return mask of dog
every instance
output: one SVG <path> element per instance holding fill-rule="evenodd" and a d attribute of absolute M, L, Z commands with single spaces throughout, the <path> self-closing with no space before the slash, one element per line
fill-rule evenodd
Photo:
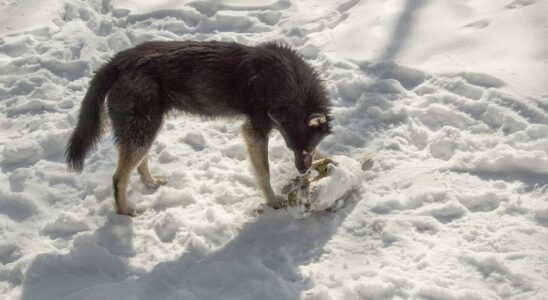
<path fill-rule="evenodd" d="M 331 132 L 330 102 L 323 82 L 317 72 L 294 50 L 288 46 L 273 42 L 250 46 L 227 42 L 165 41 L 153 41 L 144 43 L 118 53 L 112 59 L 97 70 L 82 102 L 76 126 L 68 142 L 65 153 L 69 170 L 79 172 L 83 169 L 85 156 L 100 139 L 105 130 L 104 120 L 108 114 L 119 156 L 117 168 L 113 176 L 114 195 L 117 213 L 134 216 L 135 210 L 127 207 L 126 191 L 131 173 L 136 167 L 145 185 L 155 188 L 167 183 L 167 177 L 151 176 L 148 165 L 148 152 L 163 123 L 164 117 L 171 112 L 183 112 L 207 118 L 245 117 L 241 129 L 257 182 L 270 207 L 279 208 L 284 206 L 284 200 L 275 194 L 271 186 L 268 158 L 268 146 L 269 134 L 273 128 L 280 132 L 288 148 L 293 151 L 295 166 L 300 173 L 305 172 L 311 163 L 313 154 L 319 142 Z"/>

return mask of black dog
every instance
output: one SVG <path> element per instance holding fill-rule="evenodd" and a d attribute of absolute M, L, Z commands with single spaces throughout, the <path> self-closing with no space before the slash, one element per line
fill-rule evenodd
<path fill-rule="evenodd" d="M 103 132 L 102 118 L 105 99 L 108 93 L 107 107 L 119 153 L 118 167 L 113 177 L 114 193 L 118 213 L 134 215 L 134 210 L 127 208 L 126 191 L 130 174 L 136 167 L 144 183 L 154 188 L 167 183 L 166 177 L 152 177 L 148 168 L 148 152 L 161 127 L 165 115 L 172 111 L 181 111 L 206 117 L 244 116 L 246 120 L 242 127 L 242 131 L 258 183 L 269 205 L 276 208 L 283 206 L 283 200 L 275 195 L 270 184 L 268 157 L 268 134 L 274 128 L 280 131 L 287 145 L 294 153 L 296 167 L 302 173 L 309 167 L 315 147 L 330 131 L 329 101 L 324 87 L 316 72 L 291 48 L 274 43 L 268 43 L 253 47 L 233 43 L 217 42 L 149 42 L 121 52 L 114 56 L 111 61 L 100 68 L 92 80 L 82 104 L 77 126 L 71 137 L 66 150 L 66 156 L 69 168 L 78 172 L 82 170 L 85 157 L 93 145 L 98 142 Z"/>

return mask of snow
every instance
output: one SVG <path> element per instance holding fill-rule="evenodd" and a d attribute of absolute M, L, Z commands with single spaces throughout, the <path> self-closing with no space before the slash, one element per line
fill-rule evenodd
<path fill-rule="evenodd" d="M 548 8 L 546 1 L 528 0 L 504 1 L 506 2 L 484 0 L 464 1 L 393 0 L 387 1 L 376 0 L 372 1 L 349 1 L 354 5 L 349 12 L 339 14 L 345 18 L 344 25 L 316 34 L 312 38 L 322 48 L 341 57 L 361 60 L 365 59 L 374 61 L 395 60 L 418 67 L 429 72 L 442 73 L 481 71 L 507 82 L 514 91 L 546 96 L 548 83 L 546 76 L 548 69 L 548 44 L 542 42 L 548 35 L 548 28 L 546 24 L 546 12 Z"/>
<path fill-rule="evenodd" d="M 547 299 L 548 295 L 548 87 L 547 0 L 459 1 L 394 0 L 386 1 L 249 0 L 193 1 L 40 1 L 0 0 L 0 293 L 3 299 L 520 299 Z M 358 160 L 372 153 L 374 166 L 363 173 L 359 186 L 336 212 L 319 212 L 298 220 L 286 211 L 267 209 L 260 216 L 254 212 L 264 202 L 256 186 L 236 121 L 204 121 L 187 116 L 169 117 L 151 152 L 151 172 L 169 177 L 168 184 L 154 191 L 133 176 L 128 197 L 143 214 L 133 219 L 114 214 L 111 181 L 117 158 L 110 135 L 88 156 L 83 174 L 68 173 L 63 156 L 65 143 L 76 121 L 79 106 L 94 70 L 116 52 L 150 39 L 158 40 L 190 39 L 234 41 L 251 45 L 270 40 L 284 41 L 297 49 L 322 74 L 333 102 L 334 132 L 319 145 L 321 151 Z M 296 173 L 291 155 L 279 134 L 273 134 L 270 144 L 272 183 L 278 192 Z"/>

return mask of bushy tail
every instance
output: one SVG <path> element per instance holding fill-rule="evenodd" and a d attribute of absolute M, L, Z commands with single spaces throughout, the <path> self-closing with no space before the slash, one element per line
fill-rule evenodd
<path fill-rule="evenodd" d="M 87 92 L 83 100 L 80 110 L 77 125 L 67 145 L 65 153 L 66 160 L 70 171 L 81 172 L 86 155 L 89 151 L 100 139 L 104 131 L 101 115 L 103 114 L 105 98 L 110 88 L 118 77 L 118 73 L 117 68 L 107 63 L 97 71 L 94 77 L 91 81 Z"/>

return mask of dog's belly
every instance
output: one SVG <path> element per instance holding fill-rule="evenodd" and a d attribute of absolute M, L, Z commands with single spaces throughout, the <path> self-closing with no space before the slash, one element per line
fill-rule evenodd
<path fill-rule="evenodd" d="M 181 111 L 206 117 L 231 117 L 243 114 L 243 112 L 226 100 L 221 99 L 217 99 L 214 97 L 209 97 L 198 95 L 192 96 L 176 94 L 171 96 L 174 104 L 174 108 Z"/>

